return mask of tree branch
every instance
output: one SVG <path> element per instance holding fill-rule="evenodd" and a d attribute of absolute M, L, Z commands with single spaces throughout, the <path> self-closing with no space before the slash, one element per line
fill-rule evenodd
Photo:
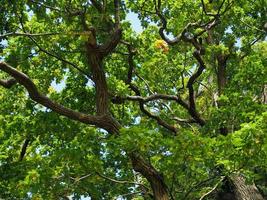
<path fill-rule="evenodd" d="M 157 123 L 170 131 L 175 134 L 177 133 L 177 129 L 173 126 L 169 124 L 165 121 L 160 118 L 160 117 L 155 115 L 151 113 L 146 109 L 144 104 L 147 103 L 144 101 L 151 101 L 156 99 L 162 96 L 157 94 L 146 99 L 140 96 L 142 94 L 141 93 L 138 87 L 133 84 L 132 83 L 132 77 L 134 68 L 134 64 L 133 57 L 135 53 L 129 43 L 123 41 L 123 45 L 124 43 L 127 47 L 129 53 L 128 56 L 129 69 L 128 71 L 127 80 L 124 82 L 129 85 L 129 88 L 137 95 L 135 96 L 129 96 L 128 95 L 129 99 L 120 97 L 115 97 L 112 99 L 113 103 L 121 103 L 126 100 L 131 100 L 140 102 L 139 103 L 139 107 L 142 112 L 149 117 L 157 121 Z M 169 96 L 163 95 L 163 98 L 167 98 Z"/>
<path fill-rule="evenodd" d="M 79 112 L 73 110 L 65 107 L 51 100 L 47 97 L 39 92 L 36 86 L 31 80 L 28 76 L 5 63 L 4 62 L 0 62 L 0 70 L 1 70 L 7 73 L 11 76 L 15 78 L 17 82 L 25 87 L 28 92 L 31 99 L 44 106 L 59 114 L 74 120 L 87 124 L 94 125 L 100 128 L 102 128 L 108 131 L 108 132 L 117 133 L 119 129 L 120 125 L 110 116 L 109 115 L 105 115 L 97 116 L 89 115 Z"/>
<path fill-rule="evenodd" d="M 9 89 L 10 88 L 18 82 L 13 78 L 10 79 L 6 80 L 4 80 L 0 79 L 0 85 L 2 85 L 4 87 Z"/>
<path fill-rule="evenodd" d="M 164 182 L 162 175 L 149 163 L 142 158 L 137 152 L 131 152 L 129 155 L 131 159 L 133 167 L 136 172 L 140 172 L 149 182 L 152 188 L 154 196 L 158 198 L 156 199 L 168 199 L 168 188 Z"/>
<path fill-rule="evenodd" d="M 112 52 L 117 46 L 120 41 L 122 36 L 122 32 L 121 28 L 116 28 L 118 29 L 115 29 L 112 35 L 106 43 L 100 46 L 99 51 L 101 52 L 101 56 L 102 58 L 106 56 Z"/>
<path fill-rule="evenodd" d="M 224 180 L 225 176 L 222 176 L 221 178 L 215 185 L 211 190 L 204 194 L 203 194 L 199 200 L 203 200 L 203 199 L 214 191 L 223 180 Z"/>
<path fill-rule="evenodd" d="M 187 82 L 187 87 L 189 91 L 189 112 L 194 119 L 202 126 L 205 125 L 205 121 L 201 118 L 200 117 L 197 111 L 196 112 L 195 97 L 193 85 L 197 78 L 201 75 L 205 68 L 206 68 L 204 63 L 200 55 L 200 52 L 196 50 L 193 54 L 193 55 L 197 60 L 199 64 L 199 66 L 197 70 L 189 79 L 188 84 Z"/>
<path fill-rule="evenodd" d="M 117 180 L 106 176 L 97 172 L 95 173 L 102 178 L 103 178 L 112 182 L 120 184 L 127 184 L 138 185 L 144 188 L 149 191 L 149 188 L 143 184 L 135 182 L 123 180 Z"/>
<path fill-rule="evenodd" d="M 22 161 L 26 153 L 27 148 L 30 142 L 30 139 L 25 139 L 25 140 L 22 147 L 20 154 L 19 161 Z"/>
<path fill-rule="evenodd" d="M 97 1 L 95 0 L 91 0 L 92 5 L 97 9 L 99 13 L 102 13 L 103 11 L 103 5 Z"/>
<path fill-rule="evenodd" d="M 120 27 L 120 0 L 114 0 L 115 14 L 114 13 L 115 19 L 115 29 L 119 29 Z"/>
<path fill-rule="evenodd" d="M 25 33 L 15 32 L 11 32 L 9 33 L 5 33 L 7 34 L 0 35 L 0 39 L 11 36 L 29 36 L 33 37 L 40 36 L 50 36 L 54 35 L 63 34 L 58 32 L 44 33 Z"/>
<path fill-rule="evenodd" d="M 81 73 L 85 75 L 89 78 L 91 78 L 89 73 L 86 72 L 71 62 L 69 62 L 69 61 L 62 58 L 57 55 L 53 54 L 40 46 L 38 43 L 32 36 L 28 35 L 28 36 L 39 49 L 39 50 L 52 57 L 53 57 L 62 62 L 68 64 L 73 67 L 73 68 L 77 70 Z"/>

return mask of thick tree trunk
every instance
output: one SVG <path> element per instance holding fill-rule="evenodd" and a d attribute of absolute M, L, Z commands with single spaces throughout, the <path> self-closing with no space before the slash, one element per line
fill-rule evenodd
<path fill-rule="evenodd" d="M 235 176 L 231 177 L 231 180 L 234 187 L 234 191 L 236 199 L 239 200 L 264 200 L 263 196 L 261 195 L 259 191 L 255 185 L 256 184 L 249 185 L 246 183 L 244 177 L 243 177 L 239 175 L 237 176 Z"/>

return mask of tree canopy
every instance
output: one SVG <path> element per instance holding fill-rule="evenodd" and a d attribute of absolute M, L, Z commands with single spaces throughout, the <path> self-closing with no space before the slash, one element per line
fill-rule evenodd
<path fill-rule="evenodd" d="M 2 0 L 0 7 L 0 190 L 0 199 L 91 199 L 134 199 L 179 200 L 210 199 L 263 200 L 267 195 L 267 139 L 266 135 L 267 71 L 267 0 L 248 1 L 244 0 L 165 0 L 125 0 Z M 133 22 L 126 17 L 134 13 L 138 15 L 143 31 L 139 33 L 134 31 Z"/>

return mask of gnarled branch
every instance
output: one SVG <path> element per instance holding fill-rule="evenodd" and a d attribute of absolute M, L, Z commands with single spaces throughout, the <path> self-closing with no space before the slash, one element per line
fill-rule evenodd
<path fill-rule="evenodd" d="M 5 63 L 4 62 L 0 62 L 0 70 L 1 70 L 7 73 L 11 76 L 16 79 L 17 82 L 25 87 L 28 92 L 31 99 L 44 106 L 59 114 L 74 120 L 79 121 L 86 124 L 94 125 L 98 127 L 114 133 L 118 132 L 120 126 L 111 116 L 107 115 L 96 116 L 90 115 L 85 114 L 65 107 L 53 101 L 44 95 L 39 92 L 36 86 L 28 76 Z"/>

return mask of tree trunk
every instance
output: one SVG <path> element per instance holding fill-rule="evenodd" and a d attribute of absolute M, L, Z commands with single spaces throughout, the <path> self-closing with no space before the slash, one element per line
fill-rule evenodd
<path fill-rule="evenodd" d="M 264 200 L 263 196 L 261 195 L 259 191 L 255 185 L 256 184 L 248 185 L 249 184 L 245 183 L 245 179 L 241 175 L 231 177 L 231 180 L 234 187 L 234 191 L 236 199 L 239 200 Z"/>

